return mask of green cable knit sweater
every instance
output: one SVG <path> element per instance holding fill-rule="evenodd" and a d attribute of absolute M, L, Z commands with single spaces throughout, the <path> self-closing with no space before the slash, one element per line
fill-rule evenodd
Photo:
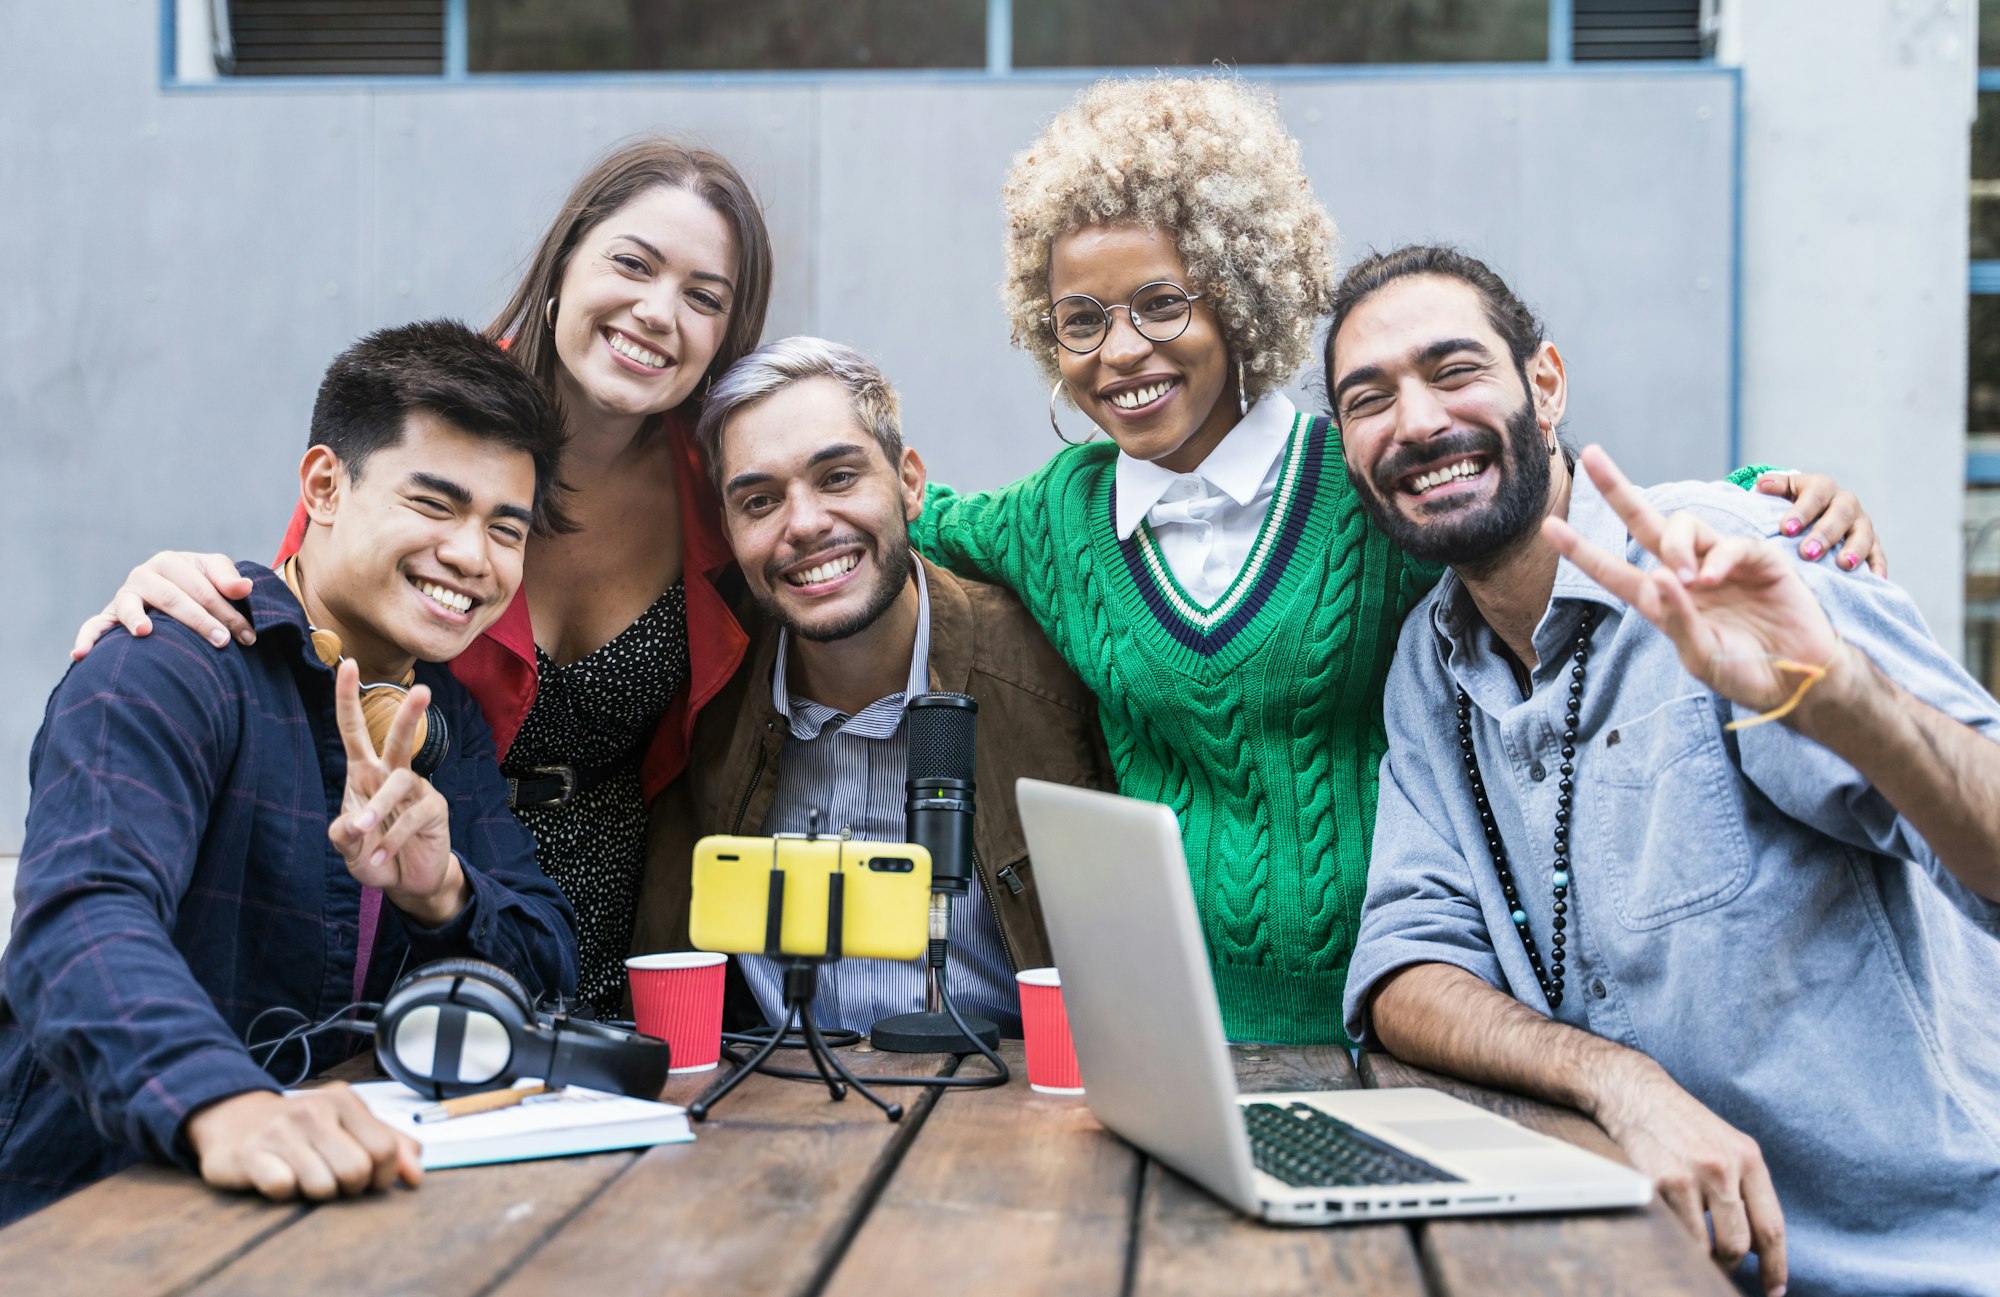
<path fill-rule="evenodd" d="M 1365 888 L 1380 762 L 1386 748 L 1381 693 L 1402 620 L 1434 583 L 1439 571 L 1408 556 L 1372 526 L 1345 475 L 1337 429 L 1301 413 L 1295 422 L 1269 515 L 1242 573 L 1212 607 L 1181 590 L 1144 524 L 1122 544 L 1115 535 L 1112 499 L 1116 447 L 1104 441 L 1064 450 L 1034 474 L 997 491 L 962 496 L 934 486 L 911 538 L 932 561 L 1013 589 L 1078 675 L 1092 688 L 1122 793 L 1170 805 L 1178 818 L 1227 1033 L 1234 1040 L 1346 1045 L 1340 1006 Z M 1746 487 L 1760 470 L 1753 466 L 1731 476 Z"/>
<path fill-rule="evenodd" d="M 1144 524 L 1123 544 L 1115 536 L 1112 497 L 1116 449 L 1104 441 L 1066 450 L 1030 477 L 994 492 L 963 496 L 936 488 L 911 533 L 919 550 L 946 566 L 1012 588 L 1100 701 L 1100 718 L 1123 794 L 1168 804 L 1178 817 L 1228 1035 L 1237 1040 L 1346 1044 L 1339 1007 L 1364 893 L 1378 770 L 1387 743 L 1381 717 L 1383 684 L 1404 615 L 1431 587 L 1438 572 L 1402 553 L 1369 522 L 1344 473 L 1337 431 L 1302 414 L 1295 423 L 1268 518 L 1241 574 L 1212 608 L 1179 588 Z"/>

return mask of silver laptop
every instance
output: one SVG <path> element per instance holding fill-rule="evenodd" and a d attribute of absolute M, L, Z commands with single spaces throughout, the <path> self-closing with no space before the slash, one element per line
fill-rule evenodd
<path fill-rule="evenodd" d="M 1239 1095 L 1174 814 L 1158 804 L 1022 778 L 1017 793 L 1089 1107 L 1105 1126 L 1243 1212 L 1280 1224 L 1321 1224 L 1403 1218 L 1645 1205 L 1652 1195 L 1646 1176 L 1434 1090 L 1418 1088 Z M 1314 1005 L 1300 1009 L 1338 1015 L 1340 1005 Z"/>

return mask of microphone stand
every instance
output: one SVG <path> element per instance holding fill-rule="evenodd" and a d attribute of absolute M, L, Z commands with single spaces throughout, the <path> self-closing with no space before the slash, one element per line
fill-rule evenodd
<path fill-rule="evenodd" d="M 926 847 L 933 860 L 924 1010 L 878 1020 L 869 1034 L 876 1049 L 906 1053 L 979 1053 L 1005 1073 L 997 1054 L 999 1028 L 989 1020 L 961 1015 L 951 1004 L 946 971 L 952 901 L 970 894 L 978 871 L 974 841 L 977 699 L 957 692 L 918 693 L 906 701 L 905 724 L 909 747 L 906 812 L 909 841 Z"/>
<path fill-rule="evenodd" d="M 944 879 L 930 897 L 925 1011 L 897 1015 L 875 1022 L 869 1037 L 877 1050 L 902 1053 L 979 1053 L 989 1055 L 997 1049 L 1000 1037 L 997 1025 L 982 1017 L 960 1014 L 949 1006 L 946 985 L 946 965 L 951 907 L 954 896 L 967 894 L 966 879 Z"/>

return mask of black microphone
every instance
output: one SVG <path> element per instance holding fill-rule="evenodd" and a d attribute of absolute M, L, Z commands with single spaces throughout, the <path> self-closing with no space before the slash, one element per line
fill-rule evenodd
<path fill-rule="evenodd" d="M 1000 1069 L 995 1076 L 966 1083 L 980 1086 L 1003 1083 L 1007 1074 L 997 1057 L 998 1027 L 986 1019 L 961 1015 L 950 1005 L 944 983 L 952 898 L 969 894 L 975 874 L 974 858 L 976 699 L 960 693 L 935 692 L 915 695 L 907 700 L 905 721 L 908 746 L 906 825 L 909 842 L 924 846 L 932 861 L 925 1010 L 882 1019 L 873 1025 L 870 1038 L 877 1049 L 910 1053 L 983 1052 Z"/>
<path fill-rule="evenodd" d="M 915 695 L 907 701 L 908 767 L 906 812 L 908 840 L 925 847 L 932 857 L 932 890 L 967 895 L 974 874 L 973 853 L 975 743 L 977 701 L 960 693 L 937 692 Z"/>

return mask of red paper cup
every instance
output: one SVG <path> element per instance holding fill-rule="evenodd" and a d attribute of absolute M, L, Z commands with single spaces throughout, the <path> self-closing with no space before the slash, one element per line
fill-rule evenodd
<path fill-rule="evenodd" d="M 721 1029 L 727 955 L 708 952 L 657 953 L 626 960 L 637 1030 L 668 1041 L 671 1074 L 713 1070 L 720 1061 Z"/>
<path fill-rule="evenodd" d="M 1021 970 L 1017 975 L 1026 1052 L 1028 1081 L 1033 1089 L 1042 1093 L 1073 1095 L 1084 1093 L 1061 992 L 1059 972 L 1054 968 Z"/>

